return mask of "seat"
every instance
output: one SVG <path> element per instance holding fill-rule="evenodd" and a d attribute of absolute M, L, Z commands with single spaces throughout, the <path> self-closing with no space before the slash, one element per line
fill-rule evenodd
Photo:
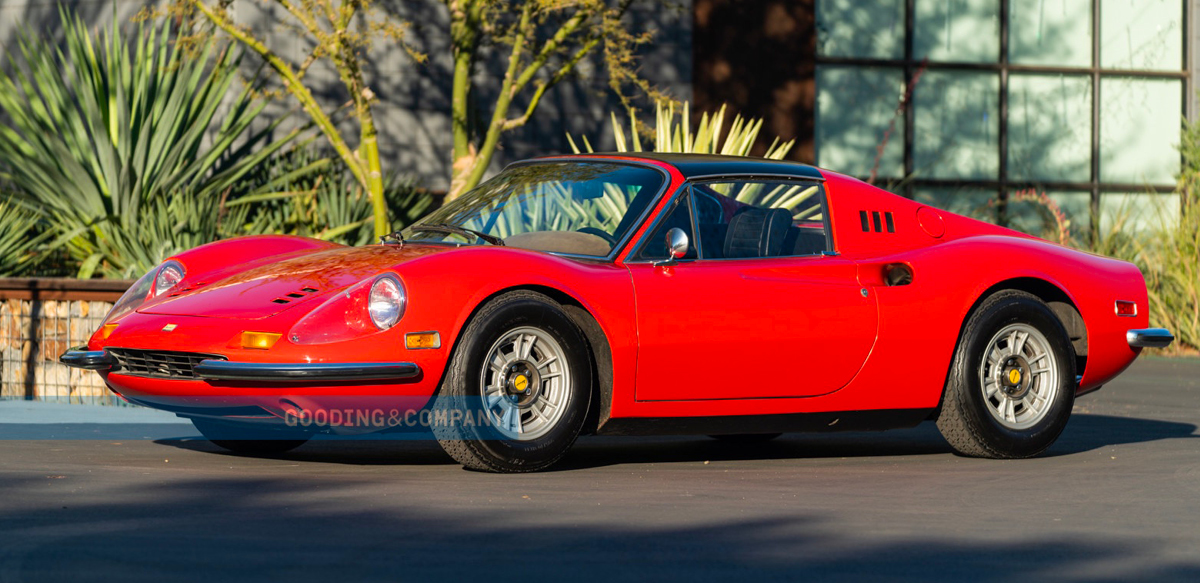
<path fill-rule="evenodd" d="M 757 207 L 746 207 L 733 216 L 730 221 L 723 248 L 725 258 L 750 258 L 780 256 L 791 221 L 791 214 L 785 209 L 772 209 Z"/>
<path fill-rule="evenodd" d="M 782 248 L 793 256 L 817 255 L 826 250 L 826 239 L 823 231 L 796 227 L 791 227 Z"/>

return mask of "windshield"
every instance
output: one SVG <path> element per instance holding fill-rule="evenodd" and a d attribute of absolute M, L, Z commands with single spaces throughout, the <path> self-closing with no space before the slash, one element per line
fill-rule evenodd
<path fill-rule="evenodd" d="M 651 168 L 608 162 L 562 161 L 527 164 L 511 167 L 459 198 L 447 204 L 403 232 L 405 241 L 424 241 L 460 244 L 502 244 L 506 246 L 598 257 L 607 256 L 632 228 L 659 192 L 665 179 L 662 173 Z"/>

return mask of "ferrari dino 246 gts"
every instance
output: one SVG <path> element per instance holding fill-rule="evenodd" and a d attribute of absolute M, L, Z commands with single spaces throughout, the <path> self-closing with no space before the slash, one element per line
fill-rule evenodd
<path fill-rule="evenodd" d="M 698 434 L 755 439 L 792 431 L 886 429 L 933 419 L 953 449 L 968 456 L 1011 458 L 1038 455 L 1064 430 L 1076 396 L 1097 389 L 1128 367 L 1144 347 L 1164 347 L 1174 339 L 1167 330 L 1147 327 L 1147 288 L 1137 267 L 929 207 L 832 172 L 798 164 L 721 156 L 637 154 L 550 157 L 519 163 L 378 245 L 353 248 L 284 235 L 218 241 L 172 257 L 133 284 L 86 346 L 65 353 L 63 363 L 99 371 L 113 391 L 128 401 L 178 413 L 214 442 L 237 452 L 281 452 L 301 444 L 314 432 L 354 433 L 427 428 L 455 460 L 472 469 L 506 472 L 539 470 L 559 461 L 580 434 Z"/>

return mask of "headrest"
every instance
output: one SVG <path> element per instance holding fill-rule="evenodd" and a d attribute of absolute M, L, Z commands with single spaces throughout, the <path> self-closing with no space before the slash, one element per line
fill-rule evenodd
<path fill-rule="evenodd" d="M 732 217 L 724 243 L 724 257 L 729 258 L 745 258 L 779 256 L 788 229 L 791 224 L 791 214 L 785 209 L 772 209 L 757 207 L 745 207 Z"/>

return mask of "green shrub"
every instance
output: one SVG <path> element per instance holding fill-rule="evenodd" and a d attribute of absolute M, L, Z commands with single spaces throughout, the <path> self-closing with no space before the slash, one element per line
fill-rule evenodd
<path fill-rule="evenodd" d="M 1193 201 L 1183 210 L 1179 225 L 1174 229 L 1164 230 L 1151 240 L 1149 248 L 1144 251 L 1147 259 L 1142 269 L 1146 277 L 1149 294 L 1151 325 L 1168 327 L 1177 337 L 1176 349 L 1200 350 L 1200 206 Z"/>
<path fill-rule="evenodd" d="M 9 73 L 0 74 L 0 112 L 6 120 L 0 127 L 0 161 L 5 179 L 28 208 L 36 209 L 51 235 L 44 248 L 50 254 L 62 248 L 77 265 L 76 276 L 132 277 L 151 268 L 168 255 L 237 232 L 226 225 L 245 225 L 249 207 L 226 207 L 230 187 L 292 137 L 264 145 L 273 125 L 254 132 L 248 129 L 265 104 L 252 99 L 250 85 L 226 99 L 238 76 L 239 55 L 210 41 L 187 49 L 174 41 L 181 35 L 169 22 L 154 30 L 141 23 L 128 39 L 115 20 L 111 32 L 91 35 L 82 19 L 60 9 L 65 47 L 23 30 L 16 51 L 9 51 Z"/>

